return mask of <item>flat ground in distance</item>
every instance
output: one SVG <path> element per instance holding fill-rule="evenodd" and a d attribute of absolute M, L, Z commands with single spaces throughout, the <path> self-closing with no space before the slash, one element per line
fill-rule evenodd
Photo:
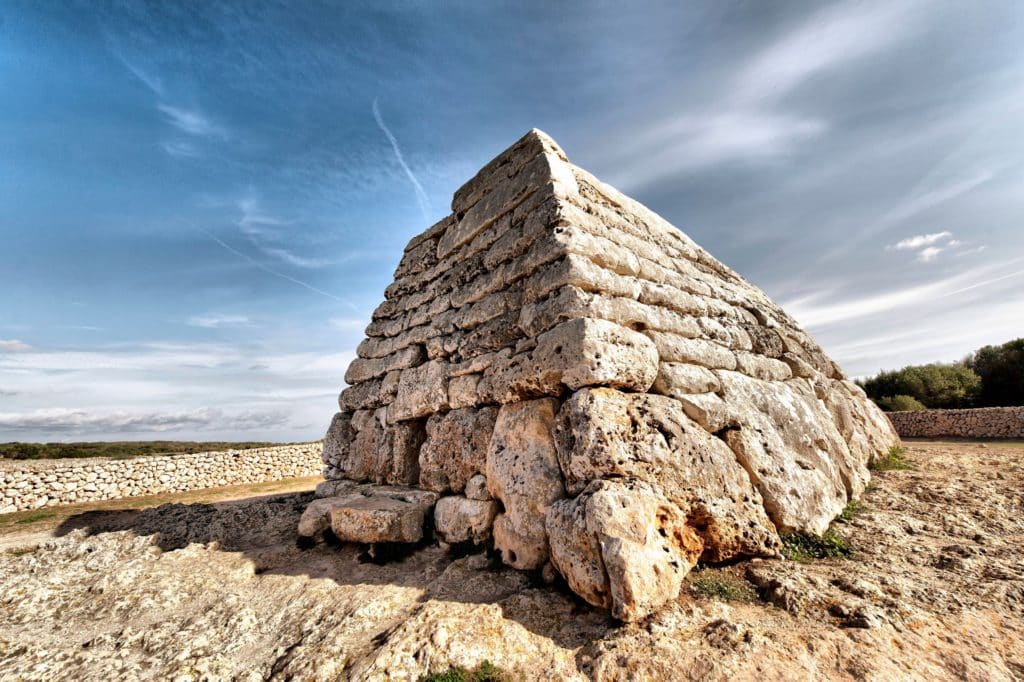
<path fill-rule="evenodd" d="M 691 572 L 687 592 L 666 610 L 642 622 L 621 626 L 578 600 L 562 585 L 547 586 L 536 577 L 498 567 L 483 554 L 455 558 L 430 545 L 392 564 L 372 564 L 356 546 L 297 548 L 294 528 L 311 492 L 290 492 L 229 502 L 196 501 L 135 510 L 124 503 L 22 523 L 0 519 L 0 679 L 225 679 L 256 680 L 411 679 L 488 659 L 514 680 L 939 679 L 1024 680 L 1024 447 L 1018 443 L 907 442 L 910 469 L 876 472 L 871 490 L 835 530 L 854 551 L 850 557 L 803 561 L 757 561 Z"/>

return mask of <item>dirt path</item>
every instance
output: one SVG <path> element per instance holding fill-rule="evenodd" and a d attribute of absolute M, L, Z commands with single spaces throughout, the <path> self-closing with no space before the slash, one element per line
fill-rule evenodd
<path fill-rule="evenodd" d="M 913 470 L 879 472 L 861 507 L 835 529 L 855 551 L 851 557 L 805 562 L 759 561 L 691 573 L 691 592 L 660 614 L 640 623 L 620 627 L 561 589 L 518 572 L 496 568 L 483 553 L 455 559 L 434 546 L 422 548 L 401 561 L 384 565 L 363 562 L 359 548 L 320 546 L 303 551 L 295 545 L 294 527 L 310 493 L 288 493 L 227 504 L 194 501 L 138 510 L 95 510 L 66 517 L 40 545 L 0 555 L 0 679 L 416 680 L 421 674 L 490 660 L 516 679 L 675 680 L 679 679 L 1024 680 L 1024 448 L 1012 445 L 914 442 L 908 448 Z"/>

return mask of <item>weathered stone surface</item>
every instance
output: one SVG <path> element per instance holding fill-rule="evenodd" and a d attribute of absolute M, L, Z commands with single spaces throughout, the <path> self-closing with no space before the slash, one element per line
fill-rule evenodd
<path fill-rule="evenodd" d="M 419 486 L 440 493 L 451 491 L 462 492 L 469 478 L 484 471 L 491 436 L 499 409 L 495 407 L 478 408 L 463 408 L 444 413 L 436 413 L 428 419 L 426 428 L 427 434 L 426 440 L 419 452 Z"/>
<path fill-rule="evenodd" d="M 727 446 L 688 417 L 679 401 L 662 396 L 624 393 L 609 389 L 597 388 L 578 391 L 562 406 L 553 432 L 568 494 L 578 494 L 592 481 L 603 479 L 638 479 L 655 486 L 685 514 L 680 522 L 688 524 L 705 545 L 704 561 L 722 561 L 739 556 L 769 556 L 774 554 L 779 542 L 774 529 L 765 513 L 760 494 L 751 484 L 750 478 Z"/>
<path fill-rule="evenodd" d="M 798 382 L 768 382 L 750 378 L 737 372 L 719 371 L 723 398 L 740 427 L 726 432 L 726 440 L 764 498 L 765 509 L 780 532 L 800 531 L 818 534 L 824 531 L 849 500 L 861 493 L 868 479 L 867 459 L 854 458 L 825 406 L 820 402 L 809 384 Z"/>
<path fill-rule="evenodd" d="M 437 498 L 437 494 L 411 488 L 376 486 L 365 486 L 351 495 L 335 498 L 330 508 L 330 525 L 335 537 L 344 542 L 369 543 L 416 543 L 423 539 L 424 523 Z"/>
<path fill-rule="evenodd" d="M 432 361 L 418 367 L 403 370 L 399 381 L 397 394 L 388 412 L 389 421 L 394 422 L 426 416 L 448 407 L 448 377 L 443 363 Z"/>
<path fill-rule="evenodd" d="M 610 607 L 613 617 L 628 621 L 639 619 L 678 596 L 683 578 L 700 556 L 704 544 L 692 528 L 686 525 L 684 513 L 651 486 L 638 480 L 597 481 L 576 499 L 555 502 L 548 511 L 546 523 L 550 539 L 552 562 L 576 593 L 596 606 Z"/>
<path fill-rule="evenodd" d="M 718 390 L 720 385 L 716 375 L 711 371 L 699 365 L 671 362 L 661 362 L 659 366 L 659 371 L 656 379 L 652 387 L 652 392 L 671 397 L 699 393 L 714 392 Z"/>
<path fill-rule="evenodd" d="M 867 463 L 898 441 L 888 421 L 783 309 L 656 214 L 571 164 L 552 139 L 533 130 L 462 186 L 452 201 L 453 214 L 410 242 L 345 376 L 353 384 L 339 396 L 340 410 L 323 449 L 326 477 L 415 485 L 447 496 L 431 519 L 444 543 L 482 540 L 486 524 L 505 563 L 523 569 L 557 566 L 578 593 L 625 619 L 637 618 L 677 595 L 682 576 L 695 563 L 777 554 L 780 531 L 819 532 L 867 484 Z"/>
<path fill-rule="evenodd" d="M 442 497 L 435 506 L 434 515 L 435 530 L 440 538 L 445 542 L 452 544 L 470 541 L 480 545 L 490 537 L 493 523 L 498 510 L 498 503 L 493 500 L 475 500 L 460 496 Z"/>
<path fill-rule="evenodd" d="M 559 406 L 555 399 L 540 399 L 503 405 L 498 413 L 486 458 L 486 474 L 488 490 L 493 497 L 502 502 L 504 510 L 494 522 L 495 548 L 501 552 L 503 561 L 512 567 L 526 569 L 539 568 L 547 558 L 547 538 L 543 520 L 550 504 L 565 494 L 551 430 Z"/>

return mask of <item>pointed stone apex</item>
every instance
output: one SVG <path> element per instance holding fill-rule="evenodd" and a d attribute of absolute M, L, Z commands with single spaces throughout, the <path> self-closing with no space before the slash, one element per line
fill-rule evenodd
<path fill-rule="evenodd" d="M 454 193 L 452 203 L 452 212 L 458 216 L 464 213 L 475 204 L 496 184 L 503 178 L 511 177 L 527 164 L 539 155 L 546 153 L 568 163 L 565 153 L 551 137 L 541 130 L 533 128 L 484 166 L 481 170 Z"/>

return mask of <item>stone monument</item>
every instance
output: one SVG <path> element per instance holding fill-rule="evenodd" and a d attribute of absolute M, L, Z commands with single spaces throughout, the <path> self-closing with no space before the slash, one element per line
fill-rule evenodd
<path fill-rule="evenodd" d="M 352 363 L 324 444 L 325 481 L 301 520 L 299 534 L 312 537 L 329 528 L 342 541 L 365 543 L 417 543 L 434 537 L 447 544 L 492 544 L 504 563 L 516 569 L 557 571 L 580 597 L 624 620 L 636 620 L 678 596 L 684 576 L 696 563 L 778 555 L 781 533 L 821 533 L 869 481 L 868 463 L 899 441 L 888 420 L 791 317 L 760 291 L 653 212 L 572 164 L 552 138 L 534 129 L 488 164 L 453 195 L 452 214 L 410 241 Z"/>

